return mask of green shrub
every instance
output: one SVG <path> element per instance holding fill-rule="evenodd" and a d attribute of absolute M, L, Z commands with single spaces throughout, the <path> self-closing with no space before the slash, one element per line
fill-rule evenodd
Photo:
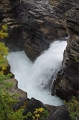
<path fill-rule="evenodd" d="M 29 111 L 26 116 L 26 119 L 28 120 L 32 119 L 30 120 L 44 120 L 49 114 L 48 110 L 45 110 L 45 109 L 41 107 L 42 108 L 36 108 L 34 112 L 32 113 Z"/>
<path fill-rule="evenodd" d="M 15 112 L 14 113 L 12 106 L 13 108 L 13 105 L 18 101 L 15 99 L 16 97 L 15 93 L 14 95 L 12 95 L 6 90 L 8 89 L 13 86 L 12 85 L 10 82 L 6 82 L 5 83 L 6 79 L 10 78 L 11 74 L 5 75 L 4 74 L 4 70 L 7 70 L 8 64 L 8 62 L 6 58 L 8 54 L 8 49 L 5 45 L 4 43 L 0 42 L 0 120 L 23 120 L 24 117 L 22 115 L 23 109 L 20 109 Z M 7 34 L 8 29 L 7 25 L 3 25 L 2 28 L 2 30 L 0 30 L 0 38 L 8 37 L 8 32 Z"/>
<path fill-rule="evenodd" d="M 70 116 L 72 120 L 77 120 L 77 118 L 79 115 L 79 102 L 74 98 L 76 97 L 73 97 L 70 102 L 66 103 L 65 101 L 65 103 L 67 106 L 68 111 Z"/>

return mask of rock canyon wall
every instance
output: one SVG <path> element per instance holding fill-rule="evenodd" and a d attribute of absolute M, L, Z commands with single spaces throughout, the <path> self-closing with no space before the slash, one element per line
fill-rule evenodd
<path fill-rule="evenodd" d="M 28 57 L 33 61 L 45 50 L 47 49 L 52 42 L 58 39 L 62 40 L 66 38 L 65 37 L 69 36 L 68 43 L 68 44 L 64 53 L 64 56 L 62 64 L 62 69 L 59 73 L 57 78 L 54 82 L 54 87 L 52 91 L 52 94 L 55 94 L 66 100 L 68 100 L 70 99 L 72 95 L 77 95 L 77 91 L 79 90 L 79 0 L 53 0 L 27 0 L 23 1 L 15 0 L 11 1 L 13 0 L 0 0 L 0 23 L 7 23 L 9 26 L 9 37 L 6 41 L 6 44 L 11 43 L 15 45 L 17 45 L 23 48 L 24 48 L 25 51 Z"/>
<path fill-rule="evenodd" d="M 78 62 L 79 58 L 79 1 L 71 0 L 69 1 L 63 0 L 63 4 L 64 2 L 65 7 L 70 6 L 70 9 L 66 9 L 68 10 L 63 14 L 65 15 L 64 24 L 66 28 L 67 32 L 68 33 L 70 37 L 69 37 L 67 46 L 65 51 L 64 52 L 64 56 L 62 65 L 62 69 L 61 72 L 59 72 L 57 79 L 55 82 L 55 89 L 53 89 L 57 92 L 54 94 L 56 94 L 62 98 L 66 100 L 72 99 L 71 98 L 71 96 L 75 95 L 75 96 L 79 95 L 77 93 L 78 90 L 79 92 L 79 60 Z"/>

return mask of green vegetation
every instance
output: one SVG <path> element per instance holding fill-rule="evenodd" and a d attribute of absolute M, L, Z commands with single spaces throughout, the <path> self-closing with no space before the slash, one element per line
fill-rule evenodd
<path fill-rule="evenodd" d="M 77 120 L 77 119 L 79 116 L 79 102 L 74 98 L 76 97 L 73 97 L 70 102 L 66 103 L 65 101 L 65 103 L 67 106 L 68 111 L 72 120 Z"/>
<path fill-rule="evenodd" d="M 2 74 L 3 70 L 6 70 L 8 66 L 8 62 L 6 58 L 8 54 L 8 49 L 5 45 L 4 43 L 0 42 L 0 74 Z M 2 38 L 2 39 L 6 37 L 8 37 L 8 32 L 7 34 L 8 28 L 8 26 L 6 25 L 2 25 L 2 27 L 0 31 L 0 38 Z"/>
<path fill-rule="evenodd" d="M 79 63 L 79 59 L 76 57 L 75 56 L 75 60 L 78 64 Z"/>
<path fill-rule="evenodd" d="M 13 111 L 12 106 L 18 101 L 14 98 L 16 98 L 16 95 L 12 95 L 7 91 L 11 86 L 12 88 L 12 84 L 10 82 L 6 82 L 6 78 L 7 79 L 11 77 L 11 74 L 9 74 L 5 75 L 4 72 L 6 69 L 7 71 L 8 63 L 8 62 L 6 58 L 8 54 L 8 49 L 5 45 L 4 43 L 0 42 L 0 120 L 23 120 L 23 116 L 22 115 L 23 109 L 21 109 L 15 112 Z M 3 39 L 4 37 L 8 37 L 8 32 L 7 34 L 8 29 L 7 25 L 2 25 L 2 27 L 0 31 L 0 38 Z"/>
<path fill-rule="evenodd" d="M 5 45 L 4 43 L 0 42 L 0 120 L 22 120 L 26 119 L 29 120 L 29 117 L 31 117 L 31 120 L 44 120 L 44 118 L 45 118 L 49 115 L 47 110 L 43 109 L 45 108 L 40 108 L 36 109 L 33 113 L 29 112 L 28 112 L 26 116 L 22 116 L 23 111 L 24 111 L 24 106 L 26 107 L 25 105 L 23 106 L 20 106 L 22 107 L 18 110 L 14 111 L 12 107 L 13 107 L 14 104 L 18 102 L 17 99 L 18 96 L 14 94 L 9 93 L 8 90 L 12 87 L 12 83 L 8 82 L 5 81 L 11 77 L 11 74 L 9 74 L 5 75 L 4 72 L 5 71 L 6 71 L 8 66 L 8 62 L 6 58 L 8 54 L 8 49 Z M 6 25 L 2 25 L 2 27 L 0 31 L 0 38 L 2 39 L 9 36 L 7 32 L 8 32 L 8 26 Z"/>
<path fill-rule="evenodd" d="M 0 31 L 0 38 L 2 38 L 2 39 L 9 36 L 8 33 L 8 28 L 7 24 L 3 24 L 5 25 L 2 25 L 2 27 Z"/>
<path fill-rule="evenodd" d="M 34 120 L 44 120 L 49 114 L 48 110 L 45 110 L 45 109 L 41 107 L 42 108 L 36 108 L 34 112 L 33 113 L 29 112 L 27 113 L 26 118 L 27 120 L 31 120 L 29 119 Z"/>

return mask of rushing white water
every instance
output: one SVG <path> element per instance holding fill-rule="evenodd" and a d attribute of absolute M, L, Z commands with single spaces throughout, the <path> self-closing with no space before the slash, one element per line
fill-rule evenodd
<path fill-rule="evenodd" d="M 67 43 L 65 42 L 67 41 L 57 41 L 53 43 L 52 43 L 49 49 L 42 53 L 43 54 L 39 56 L 34 63 L 31 62 L 25 54 L 24 51 L 18 52 L 13 52 L 9 53 L 8 60 L 11 67 L 11 71 L 15 76 L 15 77 L 18 81 L 18 87 L 22 89 L 28 93 L 28 97 L 30 98 L 33 97 L 37 99 L 42 101 L 43 103 L 48 104 L 57 105 L 55 106 L 60 105 L 62 104 L 62 100 L 61 100 L 56 96 L 51 96 L 50 90 L 49 88 L 49 84 L 50 82 L 48 81 L 51 81 L 51 77 L 53 76 L 53 80 L 55 79 L 56 75 L 56 73 L 60 70 L 61 64 L 63 57 L 63 52 L 65 48 Z"/>

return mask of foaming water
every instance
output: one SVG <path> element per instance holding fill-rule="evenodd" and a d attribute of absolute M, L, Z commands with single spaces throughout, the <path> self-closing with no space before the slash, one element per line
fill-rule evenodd
<path fill-rule="evenodd" d="M 58 71 L 60 70 L 63 57 L 63 53 L 67 43 L 66 41 L 57 41 L 53 43 L 52 43 L 49 49 L 45 51 L 36 59 L 34 63 L 33 64 L 25 54 L 24 51 L 18 52 L 13 52 L 9 53 L 8 58 L 7 58 L 11 67 L 11 71 L 15 76 L 15 77 L 18 81 L 18 87 L 22 89 L 28 93 L 28 97 L 30 98 L 33 97 L 37 99 L 42 101 L 43 103 L 48 104 L 54 105 L 58 106 L 56 105 L 61 105 L 63 103 L 62 100 L 61 100 L 56 96 L 51 96 L 50 89 L 51 79 L 52 77 L 52 84 L 53 82 L 53 81 L 56 77 Z"/>

